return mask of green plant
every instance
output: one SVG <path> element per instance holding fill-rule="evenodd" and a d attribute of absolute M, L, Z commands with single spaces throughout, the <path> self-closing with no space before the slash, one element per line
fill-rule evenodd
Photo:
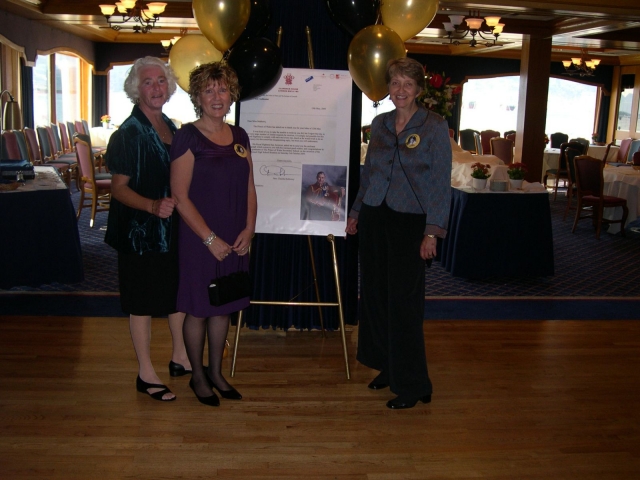
<path fill-rule="evenodd" d="M 508 168 L 507 173 L 510 179 L 517 180 L 523 180 L 528 170 L 525 164 L 521 163 L 512 163 Z"/>
<path fill-rule="evenodd" d="M 482 164 L 478 162 L 471 166 L 472 170 L 471 177 L 479 179 L 488 179 L 490 176 L 489 169 L 492 167 L 488 164 Z"/>

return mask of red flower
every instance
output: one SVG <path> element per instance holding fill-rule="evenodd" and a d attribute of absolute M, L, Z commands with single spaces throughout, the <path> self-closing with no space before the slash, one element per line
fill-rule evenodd
<path fill-rule="evenodd" d="M 442 75 L 436 73 L 432 75 L 432 76 L 429 80 L 430 85 L 434 87 L 435 88 L 440 88 L 443 84 L 444 81 Z"/>

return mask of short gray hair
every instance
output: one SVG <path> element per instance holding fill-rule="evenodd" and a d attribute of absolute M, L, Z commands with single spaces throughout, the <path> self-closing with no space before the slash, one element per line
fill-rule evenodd
<path fill-rule="evenodd" d="M 139 99 L 139 85 L 140 81 L 139 77 L 139 73 L 144 67 L 155 66 L 160 67 L 163 71 L 168 83 L 168 96 L 167 100 L 175 93 L 177 86 L 176 77 L 171 68 L 160 58 L 150 56 L 146 56 L 135 61 L 128 74 L 124 84 L 124 90 L 128 98 L 135 104 L 137 104 Z"/>

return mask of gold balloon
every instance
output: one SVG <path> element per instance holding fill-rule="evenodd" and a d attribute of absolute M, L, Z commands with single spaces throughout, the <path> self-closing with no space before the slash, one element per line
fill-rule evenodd
<path fill-rule="evenodd" d="M 177 82 L 183 90 L 188 91 L 189 85 L 189 72 L 200 65 L 221 60 L 223 56 L 204 35 L 200 35 L 192 34 L 181 37 L 173 46 L 170 51 L 169 58 L 169 62 L 172 69 L 177 77 Z"/>
<path fill-rule="evenodd" d="M 404 42 L 417 34 L 429 25 L 437 13 L 439 3 L 438 0 L 385 0 L 381 2 L 380 11 L 382 19 L 384 25 L 394 30 Z"/>
<path fill-rule="evenodd" d="M 348 67 L 355 84 L 373 101 L 382 100 L 388 93 L 388 88 L 385 79 L 386 67 L 389 60 L 405 57 L 407 53 L 403 42 L 396 32 L 383 25 L 374 25 L 363 29 L 355 35 L 349 46 L 348 53 Z"/>
<path fill-rule="evenodd" d="M 229 49 L 240 36 L 243 32 L 249 19 L 251 4 L 251 0 L 193 0 L 192 5 L 194 17 L 201 31 L 213 44 L 219 51 L 223 52 Z"/>

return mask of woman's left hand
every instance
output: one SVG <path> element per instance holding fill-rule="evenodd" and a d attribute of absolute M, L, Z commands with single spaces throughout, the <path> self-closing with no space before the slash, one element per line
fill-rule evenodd
<path fill-rule="evenodd" d="M 435 258 L 436 254 L 437 239 L 429 237 L 430 236 L 425 235 L 421 243 L 420 250 L 420 255 L 423 260 L 431 259 Z"/>
<path fill-rule="evenodd" d="M 242 256 L 248 253 L 252 238 L 254 232 L 250 230 L 244 229 L 238 236 L 231 249 L 236 252 L 237 255 Z"/>

